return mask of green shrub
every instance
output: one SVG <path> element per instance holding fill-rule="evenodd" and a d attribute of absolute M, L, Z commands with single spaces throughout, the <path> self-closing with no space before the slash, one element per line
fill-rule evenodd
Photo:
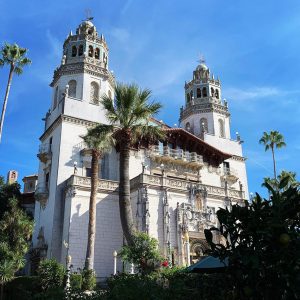
<path fill-rule="evenodd" d="M 54 259 L 48 259 L 41 261 L 37 272 L 40 280 L 40 283 L 42 290 L 46 290 L 50 288 L 58 288 L 63 286 L 64 277 L 66 273 L 65 267 Z"/>
<path fill-rule="evenodd" d="M 82 274 L 74 273 L 72 273 L 70 277 L 70 282 L 72 291 L 73 290 L 81 290 L 82 286 Z"/>
<path fill-rule="evenodd" d="M 81 274 L 82 276 L 82 290 L 86 290 L 91 291 L 95 289 L 96 285 L 96 276 L 94 270 L 91 270 L 83 269 Z"/>
<path fill-rule="evenodd" d="M 5 297 L 6 300 L 13 300 L 17 299 L 20 300 L 24 300 L 31 299 L 32 296 L 40 292 L 39 278 L 36 276 L 24 276 L 20 277 L 16 277 L 10 282 L 6 284 L 4 289 Z"/>

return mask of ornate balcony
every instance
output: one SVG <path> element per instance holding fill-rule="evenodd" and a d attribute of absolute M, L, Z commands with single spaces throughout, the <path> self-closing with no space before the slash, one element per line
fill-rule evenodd
<path fill-rule="evenodd" d="M 47 184 L 44 182 L 40 183 L 38 183 L 36 187 L 35 194 L 34 193 L 36 201 L 40 202 L 42 208 L 44 209 L 48 200 L 49 194 L 49 192 Z"/>
<path fill-rule="evenodd" d="M 188 167 L 199 167 L 203 166 L 203 157 L 195 152 L 191 152 L 185 151 L 181 149 L 173 149 L 167 146 L 162 147 L 156 146 L 152 149 L 152 150 L 150 154 L 151 157 L 158 162 L 163 163 L 163 162 L 170 163 L 174 163 L 187 166 Z"/>
<path fill-rule="evenodd" d="M 47 143 L 43 144 L 42 143 L 39 147 L 39 154 L 38 152 L 37 156 L 41 162 L 46 163 L 50 160 L 51 160 L 52 154 L 51 148 L 51 144 Z"/>
<path fill-rule="evenodd" d="M 238 173 L 235 169 L 231 168 L 225 168 L 224 167 L 223 172 L 222 178 L 225 180 L 232 181 L 230 182 L 235 182 L 237 181 L 239 177 Z"/>

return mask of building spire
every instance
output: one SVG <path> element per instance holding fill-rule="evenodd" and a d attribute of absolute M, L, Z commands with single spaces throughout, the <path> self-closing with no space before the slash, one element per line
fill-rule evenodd
<path fill-rule="evenodd" d="M 196 61 L 199 62 L 201 64 L 205 64 L 206 61 L 204 56 L 201 52 L 199 55 L 199 60 Z"/>
<path fill-rule="evenodd" d="M 84 20 L 81 21 L 91 21 L 95 18 L 91 16 L 91 10 L 90 9 L 86 9 L 85 11 L 86 17 Z"/>

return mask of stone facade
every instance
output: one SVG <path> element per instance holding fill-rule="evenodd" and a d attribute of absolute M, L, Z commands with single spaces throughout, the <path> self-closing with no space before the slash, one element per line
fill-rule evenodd
<path fill-rule="evenodd" d="M 161 253 L 174 264 L 187 265 L 196 261 L 202 256 L 205 249 L 204 229 L 213 226 L 217 226 L 216 212 L 219 207 L 230 207 L 232 203 L 241 203 L 248 198 L 246 169 L 240 140 L 230 140 L 229 113 L 227 102 L 221 101 L 221 84 L 219 79 L 214 79 L 206 65 L 202 62 L 194 71 L 192 81 L 186 84 L 186 102 L 180 113 L 181 128 L 171 128 L 165 125 L 168 140 L 136 151 L 132 149 L 130 161 L 131 195 L 133 212 L 137 228 L 158 239 Z M 84 21 L 78 28 L 74 36 L 71 32 L 64 44 L 61 64 L 55 71 L 52 83 L 53 93 L 51 106 L 45 117 L 45 129 L 40 139 L 41 143 L 38 155 L 40 162 L 36 189 L 35 222 L 32 253 L 41 257 L 55 257 L 64 264 L 67 254 L 71 255 L 74 269 L 83 267 L 86 251 L 90 185 L 90 177 L 91 159 L 81 139 L 89 127 L 97 122 L 106 123 L 105 113 L 98 100 L 103 93 L 113 97 L 114 77 L 108 68 L 108 48 L 103 35 L 99 36 L 95 27 L 90 21 Z M 115 149 L 107 155 L 100 161 L 101 173 L 98 187 L 96 237 L 94 265 L 98 279 L 109 276 L 113 271 L 113 251 L 120 249 L 124 241 L 120 221 L 118 202 L 119 154 Z M 124 270 L 122 263 L 118 262 L 118 271 Z M 153 119 L 152 122 L 161 126 L 160 122 Z"/>

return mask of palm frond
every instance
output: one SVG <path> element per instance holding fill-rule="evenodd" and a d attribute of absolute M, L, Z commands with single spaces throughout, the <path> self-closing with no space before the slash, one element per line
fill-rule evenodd
<path fill-rule="evenodd" d="M 20 67 L 16 66 L 14 69 L 14 73 L 18 74 L 16 75 L 21 75 L 23 73 L 23 69 Z"/>
<path fill-rule="evenodd" d="M 148 125 L 148 123 L 144 124 L 141 124 L 132 126 L 132 138 L 133 142 L 136 142 L 142 139 L 146 139 L 147 140 L 151 143 L 164 140 L 165 136 L 166 136 L 165 132 L 162 128 L 158 126 Z"/>

